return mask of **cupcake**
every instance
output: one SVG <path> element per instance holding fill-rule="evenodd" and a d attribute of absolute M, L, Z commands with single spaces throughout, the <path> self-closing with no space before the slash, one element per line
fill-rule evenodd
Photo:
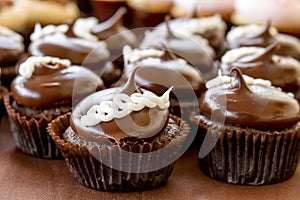
<path fill-rule="evenodd" d="M 198 99 L 205 90 L 205 81 L 200 72 L 184 59 L 165 49 L 150 48 L 142 49 L 133 49 L 129 46 L 125 46 L 123 51 L 124 59 L 124 70 L 125 76 L 135 70 L 136 66 L 141 66 L 142 70 L 138 70 L 135 75 L 135 80 L 138 85 L 142 85 L 142 87 L 153 92 L 157 95 L 161 95 L 169 89 L 172 85 L 173 87 L 170 97 L 170 113 L 178 116 L 187 121 L 191 111 L 196 111 L 198 107 Z"/>
<path fill-rule="evenodd" d="M 124 87 L 117 87 L 104 90 L 93 94 L 81 101 L 74 109 L 71 115 L 67 115 L 61 116 L 50 123 L 48 127 L 48 131 L 61 150 L 70 171 L 78 182 L 85 186 L 96 190 L 105 191 L 129 191 L 149 189 L 164 184 L 170 175 L 174 166 L 176 160 L 186 145 L 184 145 L 186 139 L 189 131 L 188 125 L 179 118 L 169 114 L 169 94 L 172 88 L 168 89 L 162 96 L 157 96 L 152 92 L 138 88 L 134 82 L 134 72 Z"/>
<path fill-rule="evenodd" d="M 300 2 L 296 0 L 283 1 L 265 0 L 264 1 L 254 0 L 250 1 L 246 0 L 237 0 L 234 4 L 234 12 L 231 17 L 232 24 L 241 25 L 254 23 L 259 24 L 264 24 L 266 21 L 271 20 L 273 26 L 274 26 L 281 32 L 292 34 L 298 36 L 300 35 L 300 23 L 298 19 L 298 14 L 300 10 Z"/>
<path fill-rule="evenodd" d="M 98 89 L 103 89 L 103 82 L 98 76 L 89 70 L 83 67 L 72 65 L 70 60 L 47 57 L 30 57 L 25 62 L 20 65 L 19 74 L 13 81 L 11 85 L 11 94 L 4 97 L 4 103 L 8 113 L 11 129 L 16 145 L 17 149 L 28 155 L 44 158 L 59 158 L 60 153 L 55 144 L 47 133 L 46 128 L 48 123 L 55 118 L 72 110 L 72 105 L 74 105 L 84 97 Z M 73 90 L 76 85 L 77 90 Z"/>
<path fill-rule="evenodd" d="M 106 86 L 106 87 L 110 87 L 113 82 L 119 79 L 122 74 L 123 67 L 123 63 L 122 50 L 124 45 L 130 45 L 137 46 L 137 38 L 134 32 L 130 31 L 123 25 L 122 20 L 128 9 L 121 7 L 109 19 L 105 21 L 100 23 L 95 17 L 84 18 L 80 18 L 75 21 L 72 26 L 73 28 L 73 32 L 68 31 L 67 35 L 74 37 L 79 37 L 83 38 L 87 40 L 96 41 L 105 41 L 110 52 L 110 56 L 105 64 L 105 67 L 96 65 L 99 69 L 97 70 L 101 76 Z M 87 31 L 83 31 L 79 28 L 86 26 Z"/>
<path fill-rule="evenodd" d="M 280 45 L 275 51 L 276 54 L 286 56 L 291 56 L 299 60 L 300 60 L 300 40 L 293 36 L 287 34 L 279 33 L 275 27 L 272 27 L 270 21 L 269 21 L 263 25 L 252 24 L 248 25 L 234 27 L 227 33 L 225 46 L 223 50 L 224 51 L 241 47 L 249 47 L 253 46 L 260 47 L 266 47 L 270 45 L 275 42 L 278 42 Z"/>
<path fill-rule="evenodd" d="M 210 46 L 217 50 L 220 48 L 223 43 L 225 38 L 226 24 L 219 15 L 214 15 L 214 16 L 198 18 L 190 18 L 184 17 L 173 19 L 169 21 L 169 28 L 175 33 L 179 33 L 187 36 L 194 35 L 199 35 L 204 38 L 208 40 Z M 157 28 L 155 29 L 165 29 L 166 27 L 166 23 L 164 22 L 155 27 Z"/>
<path fill-rule="evenodd" d="M 171 29 L 169 23 L 169 18 L 166 17 L 165 28 L 158 28 L 151 31 L 146 31 L 145 36 L 143 40 L 140 45 L 140 48 L 159 47 L 163 46 L 170 51 L 178 55 L 183 58 L 189 62 L 194 66 L 208 79 L 215 76 L 217 71 L 213 61 L 216 55 L 214 49 L 209 45 L 209 41 L 199 35 L 190 35 L 182 34 L 178 32 Z"/>
<path fill-rule="evenodd" d="M 225 53 L 221 60 L 220 68 L 224 74 L 228 74 L 233 67 L 237 67 L 241 70 L 243 74 L 256 78 L 260 78 L 270 80 L 273 85 L 282 89 L 287 92 L 298 93 L 300 84 L 300 62 L 292 57 L 287 57 L 274 54 L 274 51 L 276 51 L 277 43 L 274 43 L 266 48 L 256 47 L 243 47 L 231 50 Z"/>
<path fill-rule="evenodd" d="M 146 0 L 127 0 L 127 4 L 129 11 L 129 20 L 130 24 L 128 26 L 131 28 L 152 27 L 156 26 L 157 25 L 163 21 L 165 17 L 170 11 L 173 3 L 172 0 L 150 0 L 152 1 Z"/>
<path fill-rule="evenodd" d="M 239 69 L 233 67 L 231 74 L 235 73 L 235 77 L 223 76 L 216 78 L 206 83 L 208 89 L 199 102 L 200 115 L 191 116 L 192 121 L 199 125 L 199 133 L 201 142 L 203 142 L 199 152 L 199 158 L 201 171 L 206 175 L 216 180 L 233 184 L 252 185 L 261 185 L 278 183 L 289 179 L 294 173 L 298 162 L 300 149 L 300 130 L 299 117 L 300 111 L 298 102 L 293 97 L 293 95 L 283 92 L 279 89 L 272 86 L 270 82 L 262 79 L 253 79 L 247 76 L 243 76 Z"/>
<path fill-rule="evenodd" d="M 15 67 L 16 63 L 17 63 L 24 52 L 23 37 L 10 29 L 3 26 L 0 26 L 0 65 L 1 69 L 0 73 L 1 77 L 0 76 L 1 84 L 2 84 L 8 87 L 13 79 L 17 75 L 17 71 Z"/>
<path fill-rule="evenodd" d="M 88 22 L 84 23 L 80 23 L 80 18 L 78 23 L 75 22 L 70 24 L 63 24 L 56 26 L 52 25 L 48 25 L 43 27 L 39 24 L 36 24 L 34 31 L 30 36 L 31 42 L 29 46 L 28 51 L 32 56 L 46 56 L 57 57 L 63 59 L 68 59 L 74 64 L 79 65 L 83 65 L 87 67 L 93 68 L 102 67 L 101 65 L 108 59 L 110 54 L 107 45 L 104 41 L 99 41 L 90 35 L 89 31 L 94 22 L 93 20 L 89 20 Z"/>

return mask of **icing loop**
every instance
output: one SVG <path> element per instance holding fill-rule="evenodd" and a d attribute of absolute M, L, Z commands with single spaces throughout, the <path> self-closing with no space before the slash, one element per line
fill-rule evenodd
<path fill-rule="evenodd" d="M 42 64 L 48 64 L 50 63 L 54 65 L 59 64 L 63 65 L 63 66 L 67 67 L 71 66 L 71 61 L 67 59 L 61 59 L 54 57 L 47 56 L 41 57 L 37 57 L 34 56 L 30 57 L 24 62 L 20 65 L 19 70 L 20 75 L 26 78 L 30 79 L 35 70 L 37 65 Z"/>
<path fill-rule="evenodd" d="M 77 19 L 75 23 L 74 22 L 73 30 L 74 34 L 79 38 L 85 39 L 91 41 L 98 41 L 98 40 L 97 36 L 93 35 L 91 32 L 91 31 L 98 23 L 98 19 L 94 17 L 90 17 L 88 18 L 81 18 Z"/>
<path fill-rule="evenodd" d="M 153 108 L 157 106 L 161 109 L 167 109 L 170 105 L 169 99 L 169 95 L 173 87 L 170 87 L 163 95 L 159 97 L 153 93 L 149 91 L 145 91 L 143 94 L 139 93 L 134 93 L 129 96 L 123 93 L 114 95 L 114 96 L 112 101 L 103 101 L 98 105 L 93 105 L 87 112 L 87 114 L 81 117 L 81 124 L 85 126 L 94 126 L 102 122 L 106 122 L 110 121 L 114 119 L 119 119 L 123 118 L 127 116 L 134 111 L 139 111 L 146 107 Z"/>
<path fill-rule="evenodd" d="M 34 31 L 30 36 L 30 40 L 33 41 L 34 41 L 43 37 L 47 35 L 49 35 L 57 33 L 66 33 L 68 30 L 68 25 L 64 24 L 57 26 L 52 25 L 48 25 L 42 28 L 41 25 L 42 24 L 36 23 L 35 26 Z"/>

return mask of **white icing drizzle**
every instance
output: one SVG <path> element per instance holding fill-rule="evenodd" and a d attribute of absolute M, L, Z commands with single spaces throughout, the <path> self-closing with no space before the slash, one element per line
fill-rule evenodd
<path fill-rule="evenodd" d="M 299 54 L 300 54 L 300 40 L 296 37 L 286 34 L 278 34 L 276 38 L 280 43 L 280 44 L 287 45 L 294 47 Z"/>
<path fill-rule="evenodd" d="M 8 37 L 17 42 L 18 42 L 22 43 L 23 41 L 23 37 L 19 34 L 11 30 L 10 29 L 0 25 L 0 35 L 2 35 L 6 37 Z"/>
<path fill-rule="evenodd" d="M 227 41 L 230 43 L 234 43 L 235 41 L 240 39 L 246 36 L 248 36 L 259 33 L 262 30 L 263 26 L 261 25 L 253 24 L 249 24 L 251 25 L 238 26 L 231 29 L 228 33 L 226 37 Z M 279 33 L 275 27 L 271 27 L 269 30 L 270 34 L 274 37 Z"/>
<path fill-rule="evenodd" d="M 144 50 L 136 49 L 132 49 L 129 45 L 125 45 L 123 48 L 124 63 L 126 64 L 129 63 L 133 63 L 145 58 L 150 57 L 161 57 L 164 53 L 164 51 L 155 49 L 142 49 Z"/>
<path fill-rule="evenodd" d="M 255 55 L 263 53 L 265 49 L 260 47 L 240 47 L 242 48 L 233 49 L 228 51 L 222 56 L 221 61 L 224 63 L 232 63 L 237 61 L 241 58 L 246 56 Z"/>
<path fill-rule="evenodd" d="M 218 76 L 215 78 L 210 80 L 206 83 L 206 87 L 209 89 L 222 85 L 230 84 L 233 82 L 234 78 L 233 76 L 223 75 L 222 76 L 221 71 L 219 71 Z M 269 80 L 261 79 L 255 79 L 249 76 L 245 75 L 243 75 L 243 77 L 247 85 L 259 85 L 267 87 L 272 87 L 272 85 L 270 81 Z"/>
<path fill-rule="evenodd" d="M 67 59 L 61 59 L 54 57 L 47 56 L 39 57 L 33 56 L 31 57 L 30 57 L 24 62 L 20 65 L 19 70 L 19 74 L 24 77 L 30 79 L 33 73 L 34 73 L 35 69 L 38 64 L 46 64 L 51 63 L 55 65 L 56 64 L 61 64 L 67 67 L 71 66 L 71 61 Z"/>
<path fill-rule="evenodd" d="M 102 122 L 106 122 L 110 121 L 114 119 L 120 119 L 127 116 L 134 111 L 140 111 L 146 107 L 153 108 L 157 106 L 161 109 L 167 109 L 170 105 L 169 99 L 169 95 L 173 87 L 171 87 L 160 97 L 149 91 L 144 91 L 143 94 L 139 93 L 134 93 L 129 96 L 123 93 L 114 95 L 112 101 L 103 101 L 98 105 L 93 105 L 87 112 L 87 114 L 81 117 L 81 121 L 82 125 L 87 126 L 94 126 Z"/>
<path fill-rule="evenodd" d="M 77 37 L 91 41 L 98 41 L 98 38 L 94 35 L 91 32 L 92 28 L 96 26 L 99 22 L 97 18 L 93 17 L 88 17 L 90 18 L 80 18 L 76 20 L 73 27 L 73 31 L 74 33 Z"/>
<path fill-rule="evenodd" d="M 237 61 L 243 57 L 253 55 L 258 55 L 264 52 L 265 49 L 260 47 L 240 47 L 242 48 L 233 49 L 226 52 L 221 59 L 222 63 L 232 63 Z M 285 67 L 287 66 L 295 68 L 299 70 L 300 70 L 300 62 L 294 58 L 290 57 L 276 55 L 272 55 L 271 60 L 279 66 Z"/>
<path fill-rule="evenodd" d="M 42 28 L 41 25 L 42 24 L 36 23 L 35 26 L 34 31 L 30 36 L 30 40 L 33 41 L 41 38 L 48 35 L 59 33 L 66 33 L 68 30 L 68 25 L 64 24 L 56 26 L 52 25 L 48 25 Z"/>

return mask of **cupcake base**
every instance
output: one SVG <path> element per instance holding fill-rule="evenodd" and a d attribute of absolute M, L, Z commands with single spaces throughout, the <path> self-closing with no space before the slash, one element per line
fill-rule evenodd
<path fill-rule="evenodd" d="M 52 115 L 49 117 L 41 117 L 37 119 L 21 115 L 18 111 L 13 108 L 12 105 L 13 100 L 10 94 L 4 97 L 4 103 L 8 116 L 12 133 L 17 149 L 26 154 L 32 156 L 41 158 L 56 159 L 62 159 L 62 156 L 54 141 L 52 139 L 48 134 L 46 128 L 47 128 L 47 124 L 58 116 Z"/>
<path fill-rule="evenodd" d="M 144 160 L 135 160 L 129 153 L 143 153 L 152 152 L 165 147 L 166 144 L 157 141 L 152 143 L 134 144 L 124 144 L 108 146 L 106 145 L 99 146 L 89 150 L 87 146 L 80 147 L 78 144 L 73 144 L 63 138 L 66 131 L 69 131 L 69 125 L 70 113 L 57 118 L 49 124 L 48 131 L 62 153 L 69 169 L 77 181 L 86 187 L 100 191 L 133 191 L 149 189 L 165 184 L 171 174 L 175 164 L 175 161 L 161 168 L 147 172 L 136 173 L 127 170 L 131 168 L 136 165 L 139 166 L 143 165 L 147 166 L 165 162 L 165 157 L 161 156 L 154 157 Z M 176 152 L 176 148 L 181 148 L 187 136 L 189 129 L 187 124 L 176 117 L 171 116 L 180 127 L 179 134 L 173 137 L 170 142 L 166 147 L 173 148 L 171 152 Z M 114 169 L 110 163 L 116 163 L 122 166 L 124 170 Z M 102 158 L 106 160 L 105 162 L 97 158 Z"/>
<path fill-rule="evenodd" d="M 209 153 L 204 158 L 199 158 L 200 168 L 204 174 L 216 180 L 228 183 L 246 185 L 261 185 L 272 184 L 282 182 L 290 178 L 294 173 L 298 163 L 300 148 L 300 123 L 291 128 L 279 131 L 262 131 L 243 128 L 226 124 L 223 126 L 221 132 L 215 123 L 203 116 L 199 116 L 199 121 L 193 120 L 199 124 L 199 137 L 202 143 L 206 133 L 210 135 L 210 139 L 217 139 L 217 142 Z M 212 144 L 206 143 L 205 145 L 214 145 Z"/>

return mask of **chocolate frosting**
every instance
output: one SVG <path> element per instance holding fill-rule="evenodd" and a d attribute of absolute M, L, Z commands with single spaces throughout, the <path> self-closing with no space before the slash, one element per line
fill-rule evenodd
<path fill-rule="evenodd" d="M 179 37 L 173 33 L 169 26 L 169 17 L 166 17 L 165 24 L 167 28 L 167 33 L 165 37 L 154 35 L 150 35 L 154 33 L 147 34 L 140 46 L 142 48 L 147 48 L 151 47 L 158 48 L 163 45 L 171 51 L 182 57 L 189 62 L 199 69 L 203 74 L 210 73 L 211 70 L 213 70 L 213 60 L 215 57 L 215 53 L 213 49 L 209 46 L 207 40 L 199 36 L 183 37 L 185 36 Z M 206 41 L 206 45 L 204 44 Z"/>
<path fill-rule="evenodd" d="M 10 66 L 16 64 L 16 63 L 22 54 L 24 50 L 24 46 L 22 42 L 23 41 L 18 41 L 9 36 L 1 35 L 1 32 L 0 34 L 0 66 Z"/>
<path fill-rule="evenodd" d="M 274 52 L 278 46 L 278 43 L 274 43 L 265 48 L 263 52 L 258 54 L 250 55 L 243 56 L 231 63 L 226 63 L 222 62 L 220 66 L 223 73 L 228 74 L 230 70 L 234 67 L 238 67 L 242 72 L 242 73 L 250 76 L 256 78 L 260 78 L 270 80 L 275 87 L 281 87 L 284 91 L 291 92 L 297 91 L 299 87 L 298 81 L 299 73 L 299 67 L 296 67 L 287 63 L 276 63 L 272 57 L 274 56 Z"/>
<path fill-rule="evenodd" d="M 229 49 L 233 49 L 241 47 L 248 47 L 253 46 L 262 47 L 266 47 L 275 42 L 276 41 L 272 35 L 271 35 L 269 30 L 271 24 L 269 20 L 262 28 L 261 31 L 255 34 L 251 34 L 247 35 L 228 44 L 228 47 Z"/>
<path fill-rule="evenodd" d="M 218 112 L 219 115 L 225 117 L 225 122 L 251 128 L 260 129 L 280 129 L 287 128 L 294 125 L 299 121 L 300 117 L 299 105 L 295 99 L 287 94 L 273 87 L 256 84 L 251 85 L 247 85 L 242 75 L 241 71 L 237 68 L 233 68 L 230 75 L 235 74 L 234 80 L 229 84 L 218 85 L 218 86 L 208 89 L 199 102 L 200 113 L 207 116 L 210 116 L 212 112 Z"/>
<path fill-rule="evenodd" d="M 192 94 L 190 90 L 193 90 L 198 97 L 201 93 L 206 90 L 205 85 L 205 81 L 198 70 L 191 65 L 180 58 L 168 50 L 162 50 L 164 53 L 160 56 L 150 56 L 142 58 L 136 62 L 130 63 L 125 64 L 125 72 L 129 72 L 133 70 L 136 66 L 140 66 L 144 69 L 137 71 L 135 80 L 138 85 L 143 85 L 142 87 L 152 91 L 158 95 L 162 95 L 166 90 L 172 86 L 174 86 L 172 91 L 177 94 L 184 96 Z"/>
<path fill-rule="evenodd" d="M 103 83 L 101 79 L 95 74 L 91 71 L 83 67 L 77 66 L 71 66 L 67 67 L 60 64 L 55 64 L 49 63 L 47 64 L 40 64 L 36 66 L 36 69 L 31 78 L 26 78 L 20 75 L 15 78 L 11 85 L 11 89 L 12 95 L 15 101 L 19 104 L 25 106 L 40 108 L 53 108 L 63 106 L 72 106 L 72 100 L 78 101 L 87 95 L 95 91 L 103 88 Z"/>
<path fill-rule="evenodd" d="M 167 124 L 168 123 L 169 113 L 168 109 L 161 109 L 157 106 L 153 108 L 146 107 L 139 111 L 134 111 L 130 114 L 122 118 L 118 119 L 113 119 L 107 122 L 101 122 L 94 126 L 86 126 L 81 123 L 81 119 L 93 105 L 99 105 L 103 101 L 112 101 L 115 95 L 123 93 L 124 94 L 130 95 L 134 93 L 144 93 L 136 85 L 134 81 L 134 76 L 137 70 L 134 70 L 126 85 L 124 87 L 120 87 L 112 88 L 100 91 L 91 95 L 78 104 L 73 111 L 72 116 L 70 122 L 72 129 L 76 132 L 81 136 L 91 141 L 95 141 L 119 143 L 121 141 L 126 138 L 144 139 L 151 138 L 156 135 L 162 132 Z"/>

